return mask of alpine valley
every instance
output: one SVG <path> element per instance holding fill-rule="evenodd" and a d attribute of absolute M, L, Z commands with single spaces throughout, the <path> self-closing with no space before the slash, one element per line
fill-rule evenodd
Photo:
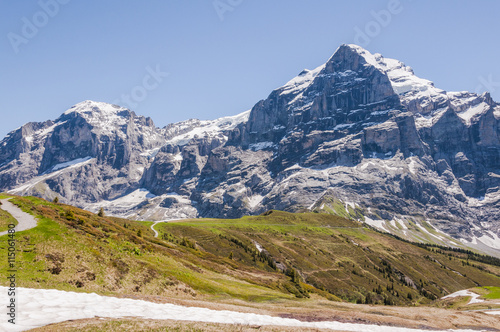
<path fill-rule="evenodd" d="M 293 212 L 313 212 L 334 214 L 414 242 L 424 242 L 478 251 L 500 258 L 500 104 L 493 101 L 488 93 L 447 92 L 435 87 L 432 82 L 415 76 L 411 68 L 401 62 L 371 53 L 355 45 L 341 45 L 326 63 L 313 70 L 305 70 L 243 114 L 209 121 L 193 119 L 157 128 L 150 118 L 138 116 L 131 110 L 102 102 L 84 101 L 70 108 L 58 118 L 41 123 L 28 123 L 8 134 L 0 143 L 0 191 L 23 196 L 31 195 L 51 200 L 56 197 L 61 201 L 94 212 L 102 207 L 108 215 L 151 221 L 191 218 L 239 218 L 246 215 L 257 215 L 272 209 Z"/>

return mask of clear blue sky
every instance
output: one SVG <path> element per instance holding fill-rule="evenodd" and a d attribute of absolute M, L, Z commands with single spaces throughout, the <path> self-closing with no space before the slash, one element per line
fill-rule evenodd
<path fill-rule="evenodd" d="M 413 67 L 417 75 L 432 80 L 440 88 L 447 90 L 491 91 L 495 100 L 500 101 L 500 19 L 500 1 L 468 1 L 384 0 L 380 1 L 288 0 L 158 0 L 154 1 L 110 0 L 103 1 L 63 0 L 20 1 L 14 0 L 0 0 L 0 92 L 0 138 L 26 122 L 54 119 L 71 106 L 86 99 L 109 102 L 123 101 L 122 94 L 134 94 L 132 109 L 138 114 L 151 116 L 158 127 L 190 118 L 212 119 L 245 111 L 305 68 L 313 68 L 325 62 L 340 44 L 359 42 L 371 52 L 398 59 Z M 148 74 L 158 69 L 169 76 L 161 74 L 157 81 Z M 56 1 L 65 2 L 57 7 L 42 6 Z M 359 30 L 369 33 L 366 38 L 356 38 Z M 373 13 L 380 13 L 378 22 Z M 36 31 L 28 29 L 34 23 Z"/>

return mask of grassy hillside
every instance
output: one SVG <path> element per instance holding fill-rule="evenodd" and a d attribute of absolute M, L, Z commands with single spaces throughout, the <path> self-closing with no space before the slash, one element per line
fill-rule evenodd
<path fill-rule="evenodd" d="M 234 261 L 266 271 L 280 270 L 291 278 L 295 289 L 289 290 L 299 297 L 308 296 L 308 292 L 316 292 L 329 298 L 366 303 L 410 305 L 417 303 L 427 303 L 456 290 L 485 285 L 500 285 L 500 266 L 485 264 L 471 259 L 490 261 L 484 257 L 463 251 L 459 252 L 440 247 L 412 244 L 365 227 L 358 222 L 327 214 L 308 213 L 294 214 L 277 211 L 270 211 L 264 215 L 231 220 L 206 219 L 161 224 L 157 226 L 163 239 L 174 243 L 180 237 L 200 250 L 222 257 L 231 257 Z M 499 264 L 500 260 L 492 258 L 491 262 Z"/>
<path fill-rule="evenodd" d="M 8 229 L 8 225 L 11 224 L 17 225 L 17 220 L 12 217 L 9 213 L 3 210 L 0 210 L 0 232 L 7 231 Z"/>
<path fill-rule="evenodd" d="M 7 231 L 8 229 L 8 225 L 11 224 L 17 225 L 17 220 L 14 218 L 7 212 L 1 209 L 0 210 L 0 232 Z M 0 196 L 0 200 L 2 198 L 4 198 Z"/>
<path fill-rule="evenodd" d="M 229 259 L 191 248 L 182 243 L 178 244 L 154 238 L 150 228 L 151 222 L 138 222 L 122 219 L 98 216 L 86 211 L 62 204 L 57 204 L 33 197 L 15 197 L 11 202 L 39 218 L 38 227 L 17 234 L 18 287 L 50 288 L 78 291 L 93 291 L 101 294 L 128 295 L 138 294 L 145 295 L 173 296 L 190 298 L 205 297 L 229 297 L 257 301 L 295 298 L 293 294 L 289 293 L 284 285 L 289 283 L 289 278 L 277 272 L 269 272 L 260 270 Z M 0 251 L 6 252 L 6 236 L 1 236 L 0 241 Z M 4 262 L 0 266 L 0 273 L 6 275 L 7 266 Z M 0 283 L 6 286 L 6 280 Z"/>
<path fill-rule="evenodd" d="M 315 213 L 293 214 L 272 210 L 264 215 L 233 220 L 200 219 L 158 224 L 159 238 L 153 238 L 152 223 L 98 216 L 84 210 L 31 197 L 15 197 L 12 202 L 40 219 L 37 228 L 17 233 L 18 286 L 94 292 L 111 295 L 172 296 L 179 298 L 212 300 L 237 299 L 255 302 L 271 302 L 319 297 L 335 301 L 345 300 L 353 302 L 408 305 L 431 302 L 435 298 L 461 289 L 479 286 L 500 286 L 500 267 L 473 260 L 479 257 L 440 248 L 423 248 L 364 227 L 360 223 L 332 215 Z M 0 249 L 6 249 L 5 237 L 0 237 Z M 0 273 L 6 275 L 6 265 L 0 265 Z"/>

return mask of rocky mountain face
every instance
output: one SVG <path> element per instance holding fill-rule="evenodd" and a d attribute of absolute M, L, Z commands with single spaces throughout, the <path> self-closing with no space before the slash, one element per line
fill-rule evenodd
<path fill-rule="evenodd" d="M 0 190 L 60 199 L 90 210 L 103 208 L 111 214 L 143 219 L 160 220 L 190 217 L 237 217 L 273 209 L 296 211 L 305 209 L 338 214 L 365 222 L 376 228 L 416 241 L 428 241 L 460 247 L 469 246 L 494 255 L 500 256 L 500 107 L 487 93 L 480 95 L 467 92 L 447 92 L 434 87 L 433 83 L 415 76 L 411 68 L 398 61 L 373 54 L 355 45 L 342 45 L 325 64 L 313 70 L 305 70 L 257 104 L 248 112 L 211 121 L 190 120 L 160 128 L 155 127 L 151 119 L 137 116 L 129 110 L 104 103 L 85 101 L 71 108 L 55 121 L 27 124 L 11 133 L 0 142 Z"/>

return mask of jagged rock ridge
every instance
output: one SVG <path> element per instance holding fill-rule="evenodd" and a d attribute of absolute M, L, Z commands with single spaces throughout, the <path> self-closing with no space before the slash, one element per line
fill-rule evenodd
<path fill-rule="evenodd" d="M 355 45 L 342 45 L 326 63 L 313 70 L 305 70 L 254 106 L 250 112 L 211 121 L 190 120 L 156 129 L 151 119 L 137 116 L 129 110 L 112 105 L 88 101 L 76 105 L 53 122 L 30 123 L 10 133 L 0 144 L 0 189 L 22 194 L 33 194 L 49 198 L 60 196 L 62 200 L 93 210 L 103 206 L 112 213 L 136 218 L 160 220 L 187 217 L 236 217 L 263 212 L 271 208 L 292 211 L 304 209 L 326 210 L 361 219 L 375 227 L 414 239 L 470 245 L 496 255 L 500 250 L 500 133 L 500 107 L 487 93 L 480 95 L 467 92 L 447 92 L 434 87 L 433 83 L 415 76 L 412 69 L 398 61 L 373 54 Z M 460 241 L 455 241 L 439 232 L 451 235 Z M 339 211 L 339 204 L 345 205 L 344 211 Z"/>

